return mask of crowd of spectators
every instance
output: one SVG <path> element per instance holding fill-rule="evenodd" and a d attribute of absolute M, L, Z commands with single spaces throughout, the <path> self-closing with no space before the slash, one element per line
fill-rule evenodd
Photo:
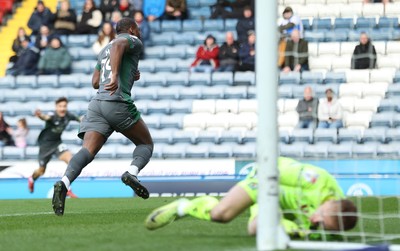
<path fill-rule="evenodd" d="M 0 112 L 0 147 L 7 146 L 15 146 L 21 148 L 25 148 L 27 145 L 27 136 L 29 132 L 28 126 L 25 118 L 20 118 L 17 122 L 17 128 L 14 130 L 5 120 L 2 112 Z"/>

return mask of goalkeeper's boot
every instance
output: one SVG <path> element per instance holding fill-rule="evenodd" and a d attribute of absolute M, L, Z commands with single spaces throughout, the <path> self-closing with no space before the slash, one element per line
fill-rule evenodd
<path fill-rule="evenodd" d="M 64 214 L 65 201 L 67 192 L 67 189 L 65 185 L 62 181 L 57 181 L 54 185 L 54 195 L 53 193 L 52 203 L 53 209 L 56 215 L 61 216 Z"/>
<path fill-rule="evenodd" d="M 174 221 L 178 216 L 178 205 L 183 202 L 188 200 L 184 198 L 178 200 L 176 200 L 164 206 L 158 208 L 152 211 L 148 216 L 145 221 L 145 225 L 147 229 L 152 230 L 154 230 L 162 227 Z"/>
<path fill-rule="evenodd" d="M 127 170 L 122 176 L 121 179 L 124 184 L 132 188 L 137 196 L 138 196 L 144 199 L 148 199 L 149 197 L 149 193 L 146 187 L 142 186 L 140 182 L 135 175 L 130 174 Z"/>
<path fill-rule="evenodd" d="M 34 192 L 34 181 L 32 176 L 31 175 L 28 179 L 28 188 L 31 194 L 32 193 Z"/>

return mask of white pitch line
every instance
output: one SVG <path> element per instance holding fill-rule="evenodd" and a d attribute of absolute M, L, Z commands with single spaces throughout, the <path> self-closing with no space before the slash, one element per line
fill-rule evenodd
<path fill-rule="evenodd" d="M 0 214 L 0 217 L 11 217 L 26 216 L 43 215 L 54 214 L 54 212 L 34 212 L 30 213 L 23 213 L 7 214 Z"/>

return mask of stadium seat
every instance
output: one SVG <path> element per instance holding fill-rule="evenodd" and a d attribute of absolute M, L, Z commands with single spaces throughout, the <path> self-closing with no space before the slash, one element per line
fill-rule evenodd
<path fill-rule="evenodd" d="M 382 55 L 377 58 L 377 64 L 378 68 L 393 68 L 398 69 L 400 66 L 400 60 L 397 58 L 399 57 L 391 56 L 392 55 L 384 56 Z"/>
<path fill-rule="evenodd" d="M 107 159 L 111 159 L 116 158 L 116 148 L 120 145 L 116 144 L 105 144 L 100 150 L 97 154 L 96 157 L 98 158 Z"/>
<path fill-rule="evenodd" d="M 289 73 L 280 72 L 279 80 L 279 84 L 293 84 L 295 85 L 300 84 L 300 73 L 296 72 L 287 72 Z"/>
<path fill-rule="evenodd" d="M 202 98 L 205 99 L 223 99 L 224 97 L 224 91 L 225 87 L 223 86 L 215 86 L 211 87 L 206 87 L 202 88 L 201 93 L 202 91 Z"/>
<path fill-rule="evenodd" d="M 170 112 L 170 101 L 168 100 L 160 100 L 156 102 L 151 102 L 147 104 L 147 113 L 150 114 L 154 113 L 169 114 Z"/>
<path fill-rule="evenodd" d="M 333 144 L 328 146 L 328 157 L 331 158 L 351 158 L 352 156 L 352 147 L 353 143 L 351 142 L 344 144 L 337 144 L 339 145 Z"/>
<path fill-rule="evenodd" d="M 257 130 L 246 130 L 242 136 L 242 142 L 245 143 L 252 142 L 256 142 L 257 134 Z M 221 135 L 221 139 L 222 141 L 222 137 Z"/>
<path fill-rule="evenodd" d="M 310 56 L 313 57 L 317 57 L 318 55 L 318 43 L 308 43 L 308 54 L 310 58 Z"/>
<path fill-rule="evenodd" d="M 340 98 L 345 97 L 350 97 L 361 98 L 362 96 L 362 89 L 365 84 L 360 84 L 355 83 L 351 84 L 341 84 L 339 87 L 339 96 Z"/>
<path fill-rule="evenodd" d="M 351 70 L 346 72 L 346 79 L 348 83 L 369 83 L 370 81 L 370 74 L 369 70 Z"/>
<path fill-rule="evenodd" d="M 196 143 L 206 143 L 206 142 L 214 144 L 218 143 L 219 139 L 219 132 L 211 129 L 211 131 L 208 127 L 207 130 L 202 130 L 197 132 L 196 139 Z"/>
<path fill-rule="evenodd" d="M 60 75 L 58 79 L 58 86 L 61 88 L 68 87 L 72 87 L 76 88 L 80 87 L 79 76 L 82 76 L 79 74 L 70 74 L 66 75 Z"/>
<path fill-rule="evenodd" d="M 161 21 L 157 20 L 153 20 L 155 21 L 149 22 L 149 24 L 151 32 L 156 33 L 162 32 L 161 31 Z"/>
<path fill-rule="evenodd" d="M 307 31 L 307 29 L 304 33 L 304 39 L 310 42 L 324 42 L 325 38 L 325 32 L 323 31 Z"/>
<path fill-rule="evenodd" d="M 236 114 L 238 113 L 239 103 L 237 99 L 228 99 L 226 100 L 216 100 L 215 107 L 215 111 L 217 114 L 220 113 L 232 113 Z"/>
<path fill-rule="evenodd" d="M 396 84 L 397 85 L 389 85 L 387 91 L 387 96 L 390 97 L 399 97 L 400 95 L 400 85 Z"/>
<path fill-rule="evenodd" d="M 167 128 L 169 129 L 156 130 L 152 130 L 150 131 L 153 139 L 153 141 L 155 144 L 160 143 L 171 144 L 172 142 L 172 136 L 175 131 L 177 131 L 177 129 L 173 129 Z"/>
<path fill-rule="evenodd" d="M 155 61 L 157 60 L 148 59 L 146 60 L 144 60 L 140 61 L 139 68 L 139 69 L 141 73 L 148 72 L 154 72 L 155 66 Z"/>
<path fill-rule="evenodd" d="M 10 88 L 14 88 L 15 86 L 15 77 L 10 75 L 8 75 L 6 76 L 0 77 L 0 88 L 3 89 Z"/>
<path fill-rule="evenodd" d="M 285 3 L 288 7 L 289 5 L 296 9 L 296 15 L 303 19 L 305 18 L 309 18 L 313 17 L 318 14 L 318 8 L 323 5 L 320 4 L 316 4 L 308 5 L 299 4 L 298 1 L 296 1 L 297 3 L 293 5 L 291 4 L 287 4 L 285 0 Z M 305 1 L 300 1 L 303 2 Z"/>
<path fill-rule="evenodd" d="M 41 131 L 44 127 L 44 122 L 37 118 L 33 120 L 29 118 L 35 118 L 33 117 L 27 117 L 27 122 L 29 126 L 30 129 L 27 136 L 27 145 L 30 146 L 36 146 L 37 144 L 38 137 Z M 36 157 L 37 159 L 37 156 Z"/>
<path fill-rule="evenodd" d="M 246 71 L 248 72 L 236 72 L 234 75 L 233 84 L 236 85 L 254 85 L 255 83 L 255 73 L 251 71 Z"/>
<path fill-rule="evenodd" d="M 249 112 L 257 113 L 257 100 L 253 99 L 241 99 L 243 100 L 239 100 L 239 108 L 238 112 L 240 113 Z"/>
<path fill-rule="evenodd" d="M 331 17 L 339 17 L 340 15 L 340 9 L 341 5 L 339 4 L 335 4 L 325 5 L 325 1 L 321 0 L 312 0 L 315 1 L 320 1 L 318 2 L 323 4 L 318 8 L 318 15 L 320 18 Z"/>
<path fill-rule="evenodd" d="M 232 148 L 232 156 L 236 158 L 248 158 L 252 159 L 256 157 L 256 147 L 255 143 L 246 143 L 248 144 L 240 145 L 234 145 Z"/>
<path fill-rule="evenodd" d="M 161 157 L 164 158 L 181 158 L 185 157 L 185 153 L 187 146 L 187 144 L 178 144 L 176 145 L 171 145 L 165 146 L 162 148 Z"/>
<path fill-rule="evenodd" d="M 130 145 L 116 145 L 115 150 L 115 156 L 118 160 L 119 159 L 123 158 L 128 159 L 132 158 L 133 150 L 134 152 L 135 146 L 132 144 L 128 144 Z M 157 158 L 158 157 L 156 153 L 155 155 L 153 150 L 153 157 Z M 117 133 L 113 133 L 112 135 L 116 134 Z M 155 148 L 157 147 L 156 145 Z"/>
<path fill-rule="evenodd" d="M 37 78 L 37 87 L 40 88 L 47 87 L 51 87 L 55 88 L 58 87 L 58 76 L 56 75 L 39 75 Z"/>
<path fill-rule="evenodd" d="M 212 86 L 213 85 L 232 85 L 233 83 L 233 73 L 231 72 L 214 72 L 211 77 Z"/>
<path fill-rule="evenodd" d="M 370 142 L 375 142 L 386 143 L 386 134 L 387 128 L 383 128 L 382 127 L 378 128 L 369 128 L 365 129 L 363 133 L 362 140 L 363 143 Z"/>
<path fill-rule="evenodd" d="M 247 98 L 250 99 L 255 99 L 256 97 L 256 87 L 254 86 L 248 86 L 247 89 Z"/>
<path fill-rule="evenodd" d="M 290 141 L 293 142 L 305 142 L 311 144 L 313 143 L 313 129 L 311 128 L 304 129 L 300 129 L 294 128 L 291 134 Z"/>
<path fill-rule="evenodd" d="M 394 71 L 389 69 L 388 70 L 384 69 L 372 69 L 370 73 L 370 82 L 384 82 L 388 84 L 391 84 L 393 80 L 394 75 Z"/>
<path fill-rule="evenodd" d="M 173 44 L 176 45 L 194 45 L 195 41 L 195 40 L 194 36 L 190 35 L 190 33 L 188 32 L 185 32 L 181 33 L 174 33 L 173 36 Z"/>
<path fill-rule="evenodd" d="M 88 36 L 86 35 L 69 35 L 67 38 L 67 43 L 68 47 L 85 47 L 89 46 L 88 40 Z"/>
<path fill-rule="evenodd" d="M 238 131 L 228 131 L 224 130 L 223 132 L 222 130 L 219 136 L 219 142 L 217 143 L 224 143 L 228 142 L 240 144 L 242 143 L 253 142 L 255 141 L 249 141 L 249 138 L 246 139 L 246 141 L 243 141 L 243 137 L 242 132 Z M 253 132 L 251 131 L 246 131 L 249 132 Z M 249 134 L 248 136 L 250 136 Z"/>
<path fill-rule="evenodd" d="M 336 18 L 334 24 L 335 30 L 338 29 L 353 29 L 354 27 L 354 22 L 353 18 Z"/>
<path fill-rule="evenodd" d="M 164 58 L 165 48 L 164 46 L 154 46 L 152 47 L 147 47 L 145 50 L 145 58 L 148 59 L 162 59 Z"/>
<path fill-rule="evenodd" d="M 309 66 L 311 70 L 319 70 L 330 71 L 331 69 L 332 58 L 328 56 L 326 57 L 309 57 Z"/>
<path fill-rule="evenodd" d="M 368 85 L 368 84 L 363 86 L 363 97 L 368 97 L 382 99 L 385 97 L 387 89 L 388 89 L 388 84 L 386 83 L 373 83 Z"/>
<path fill-rule="evenodd" d="M 385 127 L 389 128 L 392 127 L 394 114 L 393 112 L 382 112 L 384 113 L 379 113 L 373 114 L 371 119 L 370 126 L 372 128 L 381 127 Z"/>
<path fill-rule="evenodd" d="M 79 80 L 79 87 L 92 87 L 92 76 L 88 74 L 77 74 L 79 75 L 75 75 Z M 71 87 L 73 87 L 72 85 Z"/>
<path fill-rule="evenodd" d="M 333 128 L 319 128 L 315 129 L 313 138 L 315 143 L 324 142 L 330 142 L 334 144 L 336 144 L 338 140 L 337 133 L 337 129 Z"/>
<path fill-rule="evenodd" d="M 384 12 L 384 5 L 381 3 L 377 3 L 365 4 L 364 2 L 363 6 L 362 13 L 364 17 L 372 17 L 383 16 Z"/>
<path fill-rule="evenodd" d="M 375 142 L 370 142 L 367 144 L 354 144 L 352 147 L 352 157 L 367 158 L 376 157 L 377 153 L 377 148 L 378 144 Z"/>
<path fill-rule="evenodd" d="M 189 73 L 187 72 L 178 72 L 180 73 L 175 74 L 177 73 L 164 74 L 166 78 L 166 85 L 169 86 L 177 85 L 178 86 L 187 86 L 189 82 Z M 178 64 L 177 66 L 177 70 L 179 68 Z"/>
<path fill-rule="evenodd" d="M 25 151 L 24 148 L 19 148 L 12 146 L 4 146 L 2 150 L 2 159 L 5 160 L 20 160 L 24 159 L 25 155 Z"/>
<path fill-rule="evenodd" d="M 386 141 L 389 142 L 399 142 L 400 140 L 400 128 L 388 128 L 386 132 Z"/>
<path fill-rule="evenodd" d="M 280 85 L 278 88 L 279 99 L 280 98 L 293 98 L 293 87 L 295 86 L 291 85 Z"/>
<path fill-rule="evenodd" d="M 343 72 L 327 72 L 325 76 L 324 82 L 327 84 L 336 83 L 345 83 L 346 81 L 346 74 Z M 332 67 L 334 62 L 335 61 L 332 61 Z"/>
<path fill-rule="evenodd" d="M 182 24 L 182 28 L 183 32 L 193 31 L 200 32 L 203 30 L 203 24 L 201 20 L 191 20 L 187 19 L 189 20 L 184 20 Z"/>
<path fill-rule="evenodd" d="M 212 31 L 224 31 L 224 21 L 221 19 L 210 19 L 208 20 L 204 20 L 203 27 L 203 28 L 205 32 Z"/>
<path fill-rule="evenodd" d="M 337 57 L 333 57 L 332 60 L 332 70 L 334 71 L 338 71 L 347 70 L 351 68 L 351 57 L 346 55 L 346 56 Z M 344 75 L 346 74 L 343 72 L 340 73 Z M 344 79 L 346 79 L 345 75 L 344 77 Z"/>
<path fill-rule="evenodd" d="M 201 8 L 190 9 L 189 14 L 190 19 L 206 19 L 210 18 L 211 12 L 209 7 L 199 7 Z"/>
<path fill-rule="evenodd" d="M 390 144 L 379 144 L 377 147 L 377 156 L 381 158 L 394 157 L 398 157 L 399 155 L 400 144 L 396 143 Z"/>
<path fill-rule="evenodd" d="M 327 84 L 325 85 L 316 85 L 315 89 L 314 90 L 315 96 L 318 98 L 323 98 L 327 95 L 325 93 L 327 89 L 332 89 L 334 93 L 338 93 L 339 88 L 340 84 Z"/>
<path fill-rule="evenodd" d="M 131 143 L 130 142 L 122 133 L 115 132 L 111 134 L 111 135 L 107 140 L 107 144 L 114 144 L 125 145 L 129 143 L 127 142 Z M 132 154 L 133 150 L 132 148 L 130 156 L 127 157 L 131 158 L 132 156 Z"/>
<path fill-rule="evenodd" d="M 395 114 L 393 118 L 393 127 L 400 127 L 400 116 L 399 114 Z"/>
<path fill-rule="evenodd" d="M 35 159 L 35 161 L 38 157 L 39 151 L 39 147 L 37 146 L 27 146 L 25 149 L 25 156 L 24 154 L 25 159 Z"/>
<path fill-rule="evenodd" d="M 342 42 L 341 45 L 341 54 L 342 56 L 347 55 L 351 57 L 352 53 L 353 54 L 355 47 L 360 43 L 358 42 Z M 359 36 L 358 35 L 357 41 L 359 40 Z"/>
<path fill-rule="evenodd" d="M 282 128 L 284 129 L 279 128 L 279 142 L 286 144 L 290 144 L 291 142 L 290 143 L 291 130 L 288 130 L 288 128 Z M 254 142 L 256 142 L 257 135 L 254 135 Z"/>
<path fill-rule="evenodd" d="M 185 99 L 189 100 L 196 99 L 201 99 L 202 97 L 202 91 L 203 87 L 201 86 L 194 86 L 190 87 L 182 87 L 179 91 L 179 95 L 181 99 L 185 100 Z"/>
<path fill-rule="evenodd" d="M 179 92 L 179 91 L 181 87 L 179 86 L 168 86 L 170 87 L 162 88 L 157 88 L 156 92 L 157 94 L 157 99 L 172 100 L 176 100 L 180 99 Z"/>
<path fill-rule="evenodd" d="M 182 24 L 180 20 L 163 20 L 161 23 L 161 28 L 162 32 L 180 32 L 182 29 Z"/>
<path fill-rule="evenodd" d="M 360 28 L 364 29 L 367 28 L 372 29 L 376 27 L 376 22 L 375 18 L 367 17 L 358 17 L 356 23 L 356 28 Z"/>
<path fill-rule="evenodd" d="M 156 33 L 151 34 L 151 44 L 154 46 L 169 46 L 173 44 L 173 37 L 175 33 L 165 32 L 161 34 L 154 34 Z M 152 47 L 146 47 L 145 52 L 145 54 L 147 50 L 151 48 Z"/>
<path fill-rule="evenodd" d="M 287 112 L 289 113 L 280 114 L 278 117 L 278 126 L 281 128 L 293 128 L 297 125 L 298 121 L 298 116 L 297 112 Z"/>
<path fill-rule="evenodd" d="M 254 129 L 257 125 L 257 123 L 258 117 L 256 113 L 252 112 L 243 112 L 235 116 L 230 116 L 229 121 L 228 119 L 230 130 L 236 130 L 243 131 L 250 130 Z"/>
<path fill-rule="evenodd" d="M 159 60 L 155 61 L 155 72 L 175 72 L 177 67 L 176 66 L 176 59 L 168 59 L 164 60 Z"/>
<path fill-rule="evenodd" d="M 183 128 L 186 130 L 204 130 L 206 126 L 206 119 L 207 121 L 210 117 L 210 114 L 207 114 L 202 113 L 198 114 L 188 114 L 183 117 Z"/>
<path fill-rule="evenodd" d="M 347 116 L 345 120 L 345 126 L 349 129 L 351 128 L 364 129 L 369 127 L 369 125 L 372 115 L 371 113 L 365 113 L 357 112 L 359 113 L 354 113 L 350 115 L 352 116 Z"/>
<path fill-rule="evenodd" d="M 197 145 L 188 145 L 185 150 L 185 158 L 206 158 L 209 156 L 209 152 L 208 150 L 210 145 L 208 144 L 201 144 Z"/>
<path fill-rule="evenodd" d="M 208 150 L 209 152 L 209 157 L 212 158 L 228 158 L 232 157 L 232 145 L 228 144 L 224 144 L 220 145 L 211 145 Z"/>
<path fill-rule="evenodd" d="M 174 144 L 180 143 L 195 144 L 196 142 L 196 133 L 193 131 L 177 130 L 172 132 L 171 143 Z"/>
<path fill-rule="evenodd" d="M 172 47 L 167 47 L 165 48 L 164 57 L 167 59 L 171 58 L 178 59 L 184 59 L 186 56 L 186 46 L 170 46 Z M 157 61 L 156 62 L 157 64 Z"/>
<path fill-rule="evenodd" d="M 346 29 L 342 28 L 340 29 L 336 29 L 332 31 L 328 32 L 325 33 L 325 41 L 328 42 L 344 42 L 348 40 L 349 29 Z"/>
<path fill-rule="evenodd" d="M 143 116 L 143 120 L 145 121 L 148 128 L 155 129 L 159 129 L 160 127 L 160 115 L 158 114 L 150 114 L 152 115 L 147 115 Z"/>
<path fill-rule="evenodd" d="M 224 98 L 229 99 L 242 99 L 253 98 L 248 95 L 248 94 L 250 91 L 248 90 L 252 87 L 240 86 L 229 86 L 224 88 Z"/>
<path fill-rule="evenodd" d="M 82 60 L 96 60 L 97 58 L 97 56 L 91 48 L 88 49 L 84 48 L 80 50 L 79 51 L 79 59 Z"/>
<path fill-rule="evenodd" d="M 206 86 L 211 84 L 211 74 L 205 73 L 192 73 L 189 75 L 188 84 L 192 86 L 194 85 L 197 85 Z"/>
<path fill-rule="evenodd" d="M 313 20 L 313 24 L 312 27 L 313 31 L 321 30 L 325 31 L 326 30 L 331 30 L 332 26 L 332 20 L 329 18 L 316 18 Z"/>
<path fill-rule="evenodd" d="M 300 158 L 304 157 L 304 149 L 307 144 L 306 144 L 303 142 L 298 142 L 300 143 L 288 144 L 279 144 L 279 151 L 281 156 L 289 157 Z"/>
<path fill-rule="evenodd" d="M 168 115 L 170 116 L 162 115 L 164 116 L 159 116 L 160 120 L 159 124 L 160 128 L 160 129 L 169 128 L 174 128 L 181 129 L 183 125 L 183 116 L 185 115 L 175 114 L 173 115 Z"/>
<path fill-rule="evenodd" d="M 147 74 L 143 76 L 143 78 L 145 86 L 164 86 L 166 85 L 166 81 L 165 76 L 163 73 L 157 73 L 153 74 Z"/>
<path fill-rule="evenodd" d="M 379 99 L 372 97 L 366 97 L 362 99 L 355 99 L 354 106 L 355 112 L 361 112 L 365 111 L 366 112 L 375 113 L 379 104 Z"/>
<path fill-rule="evenodd" d="M 400 98 L 396 98 L 392 97 L 390 98 L 381 100 L 379 105 L 378 107 L 378 111 L 379 113 L 384 112 L 392 111 L 397 112 L 398 110 L 398 105 L 400 101 Z"/>
<path fill-rule="evenodd" d="M 236 31 L 236 27 L 238 20 L 236 19 L 225 19 L 225 30 L 228 31 Z"/>
<path fill-rule="evenodd" d="M 400 52 L 400 41 L 388 41 L 386 44 L 386 54 L 388 55 L 395 54 L 399 54 Z"/>
<path fill-rule="evenodd" d="M 399 13 L 400 13 L 400 3 L 398 2 L 394 2 L 396 3 L 386 3 L 385 6 L 385 16 L 388 17 L 393 17 L 397 18 Z"/>
<path fill-rule="evenodd" d="M 371 40 L 376 41 L 384 41 L 391 40 L 392 38 L 392 31 L 387 29 L 381 29 L 377 30 L 375 29 L 369 32 L 368 33 L 371 39 Z"/>
<path fill-rule="evenodd" d="M 322 84 L 323 82 L 324 77 L 322 73 L 320 72 L 313 72 L 306 71 L 301 74 L 302 81 L 301 79 L 302 84 Z"/>
<path fill-rule="evenodd" d="M 15 88 L 36 88 L 37 86 L 37 77 L 33 75 L 29 75 L 31 76 L 17 76 L 15 79 Z"/>
<path fill-rule="evenodd" d="M 304 150 L 304 157 L 319 158 L 327 158 L 328 156 L 328 144 L 318 144 L 314 145 L 305 145 Z"/>
<path fill-rule="evenodd" d="M 82 73 L 87 74 L 91 73 L 91 72 L 94 68 L 96 64 L 96 62 L 91 60 L 83 60 L 79 61 L 73 61 L 72 64 L 72 73 Z"/>

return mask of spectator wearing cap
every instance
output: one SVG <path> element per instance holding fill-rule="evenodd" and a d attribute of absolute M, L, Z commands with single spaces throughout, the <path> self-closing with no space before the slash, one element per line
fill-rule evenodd
<path fill-rule="evenodd" d="M 294 71 L 296 72 L 309 71 L 308 58 L 308 42 L 300 38 L 299 30 L 293 30 L 291 34 L 291 40 L 287 42 L 285 50 L 285 59 L 283 71 L 286 72 Z"/>
<path fill-rule="evenodd" d="M 318 107 L 318 119 L 319 121 L 318 128 L 339 128 L 343 127 L 342 118 L 342 108 L 338 100 L 334 97 L 334 93 L 332 89 L 328 88 L 325 92 L 326 94 L 326 98 L 321 99 L 319 104 Z"/>
<path fill-rule="evenodd" d="M 213 71 L 219 67 L 219 61 L 218 57 L 219 53 L 219 48 L 217 44 L 216 43 L 216 39 L 212 35 L 208 35 L 204 41 L 204 44 L 199 47 L 196 54 L 196 58 L 192 64 L 191 65 L 191 72 L 211 72 Z"/>
<path fill-rule="evenodd" d="M 57 37 L 51 38 L 50 45 L 46 49 L 43 54 L 40 58 L 38 66 L 39 74 L 69 74 L 72 62 L 72 58 L 67 49 L 63 46 L 61 40 Z"/>
<path fill-rule="evenodd" d="M 293 14 L 293 11 L 291 7 L 286 7 L 283 12 L 283 19 L 280 20 L 279 25 L 279 30 L 282 34 L 286 36 L 290 36 L 293 30 L 298 30 L 302 39 L 303 35 L 303 25 L 301 20 L 298 16 Z"/>
<path fill-rule="evenodd" d="M 39 49 L 38 49 L 30 44 L 30 39 L 29 37 L 22 41 L 21 44 L 23 49 L 22 50 L 19 56 L 17 61 L 15 63 L 12 68 L 8 69 L 6 73 L 9 75 L 32 75 L 36 74 L 37 70 L 37 65 L 39 58 Z"/>
<path fill-rule="evenodd" d="M 22 42 L 25 40 L 29 39 L 29 37 L 26 33 L 25 29 L 22 27 L 21 27 L 18 29 L 17 36 L 13 41 L 12 50 L 16 53 L 10 58 L 10 62 L 14 63 L 18 60 L 18 56 L 20 55 L 24 48 L 23 49 Z"/>
<path fill-rule="evenodd" d="M 371 42 L 367 34 L 363 32 L 363 33 L 360 34 L 360 44 L 355 47 L 352 57 L 352 61 L 351 68 L 354 69 L 372 69 L 376 67 L 377 54 L 374 46 Z"/>
<path fill-rule="evenodd" d="M 319 101 L 318 99 L 313 97 L 313 92 L 312 88 L 308 86 L 304 90 L 304 99 L 300 100 L 296 108 L 297 113 L 298 111 L 299 117 L 299 122 L 297 126 L 297 128 L 312 128 L 314 129 L 317 125 L 318 113 L 317 115 L 318 109 L 318 105 Z"/>
<path fill-rule="evenodd" d="M 182 20 L 187 18 L 187 13 L 186 0 L 168 0 L 166 1 L 165 12 L 165 16 L 164 14 L 165 19 L 171 20 L 175 20 L 176 19 Z"/>
<path fill-rule="evenodd" d="M 227 32 L 226 35 L 226 39 L 222 46 L 219 49 L 219 58 L 220 66 L 217 71 L 224 72 L 233 72 L 235 69 L 238 63 L 239 57 L 239 47 L 240 47 L 238 42 L 234 40 L 234 36 L 232 32 Z"/>
<path fill-rule="evenodd" d="M 46 7 L 43 1 L 38 1 L 35 9 L 30 18 L 28 22 L 28 26 L 32 31 L 31 35 L 35 35 L 35 36 L 39 33 L 41 25 L 45 25 L 51 28 L 53 27 L 54 18 L 54 14 Z"/>
<path fill-rule="evenodd" d="M 255 38 L 256 40 L 255 32 L 252 30 L 248 32 L 248 36 L 247 43 L 245 43 L 240 46 L 239 53 L 240 62 L 236 70 L 239 71 L 254 71 L 255 69 Z"/>
<path fill-rule="evenodd" d="M 248 33 L 250 30 L 254 30 L 255 28 L 255 24 L 252 10 L 250 6 L 246 6 L 243 11 L 243 17 L 239 19 L 239 20 L 236 26 L 236 30 L 238 35 L 238 39 L 239 43 L 244 43 L 247 41 Z"/>

